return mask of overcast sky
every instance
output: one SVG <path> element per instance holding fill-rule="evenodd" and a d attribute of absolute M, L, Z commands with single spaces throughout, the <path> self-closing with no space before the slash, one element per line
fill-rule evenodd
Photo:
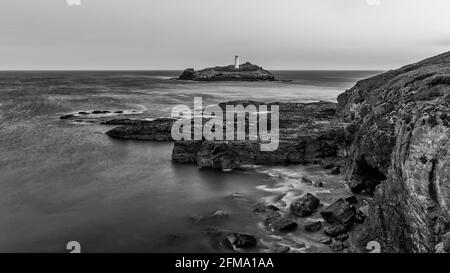
<path fill-rule="evenodd" d="M 235 54 L 239 54 L 242 61 L 250 61 L 269 69 L 390 69 L 450 50 L 450 0 L 381 0 L 381 5 L 368 5 L 378 0 L 82 0 L 81 6 L 69 6 L 66 0 L 0 0 L 0 69 L 183 69 L 187 67 L 198 68 L 232 63 Z"/>

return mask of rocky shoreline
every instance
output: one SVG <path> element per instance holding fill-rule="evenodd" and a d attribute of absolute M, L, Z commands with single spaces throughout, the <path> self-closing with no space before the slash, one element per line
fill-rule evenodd
<path fill-rule="evenodd" d="M 297 219 L 314 215 L 323 218 L 304 226 L 305 230 L 315 231 L 322 230 L 327 237 L 320 241 L 335 251 L 368 252 L 367 246 L 379 244 L 382 252 L 450 252 L 450 212 L 449 208 L 450 184 L 450 52 L 426 60 L 361 81 L 338 97 L 338 104 L 328 102 L 306 103 L 270 103 L 280 107 L 280 147 L 274 152 L 261 152 L 257 141 L 175 141 L 171 159 L 178 163 L 190 163 L 202 168 L 214 168 L 224 170 L 238 169 L 247 165 L 262 165 L 319 164 L 333 174 L 344 174 L 349 196 L 337 200 L 325 207 L 320 207 L 321 201 L 313 194 L 307 193 L 291 202 L 288 210 L 281 211 L 273 205 L 256 208 L 255 212 L 270 229 L 279 231 L 297 229 Z M 158 119 L 151 121 L 116 120 L 105 123 L 119 126 L 106 133 L 113 138 L 161 141 L 170 141 L 170 126 L 174 120 Z M 254 246 L 254 240 L 247 235 L 220 232 L 220 239 L 235 247 Z M 232 104 L 261 104 L 253 101 L 233 101 L 219 105 Z M 309 181 L 303 177 L 298 183 L 308 183 L 320 187 L 320 181 Z M 186 79 L 195 78 L 195 72 L 189 71 L 180 78 Z M 216 80 L 216 75 L 209 78 Z"/>

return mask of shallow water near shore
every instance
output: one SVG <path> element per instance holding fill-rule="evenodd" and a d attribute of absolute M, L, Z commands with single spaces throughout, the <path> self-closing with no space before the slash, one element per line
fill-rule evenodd
<path fill-rule="evenodd" d="M 308 191 L 317 195 L 325 205 L 345 193 L 339 176 L 331 176 L 316 166 L 296 166 L 274 167 L 253 166 L 240 171 L 224 172 L 213 170 L 199 170 L 196 166 L 171 163 L 172 143 L 160 143 L 113 140 L 104 134 L 110 128 L 94 122 L 103 115 L 92 116 L 93 123 L 75 123 L 58 119 L 62 115 L 84 111 L 108 110 L 107 116 L 131 118 L 154 118 L 168 115 L 175 104 L 193 104 L 193 96 L 202 96 L 205 105 L 239 99 L 250 99 L 263 101 L 304 102 L 323 100 L 336 101 L 337 95 L 353 85 L 358 80 L 377 73 L 369 71 L 275 71 L 277 78 L 294 80 L 290 82 L 222 83 L 199 83 L 169 80 L 178 75 L 178 71 L 118 72 L 0 72 L 0 231 L 0 252 L 66 252 L 65 247 L 68 241 L 80 241 L 83 252 L 216 252 L 227 251 L 213 242 L 206 231 L 212 228 L 251 233 L 259 237 L 258 247 L 249 251 L 266 251 L 275 245 L 289 245 L 294 251 L 303 252 L 328 251 L 317 242 L 322 235 L 305 233 L 301 228 L 302 223 L 312 219 L 299 219 L 297 231 L 287 234 L 268 232 L 252 212 L 255 203 L 262 202 L 275 205 L 285 210 L 292 200 Z M 325 188 L 315 188 L 299 183 L 302 175 L 325 182 Z M 226 212 L 228 217 L 211 221 L 198 220 L 218 210 Z"/>

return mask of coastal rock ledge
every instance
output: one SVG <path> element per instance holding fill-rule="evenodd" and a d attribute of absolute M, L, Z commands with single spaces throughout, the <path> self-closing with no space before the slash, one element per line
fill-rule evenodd
<path fill-rule="evenodd" d="M 274 75 L 270 72 L 256 65 L 247 62 L 240 65 L 238 70 L 232 65 L 220 67 L 220 66 L 202 69 L 203 70 L 196 71 L 192 68 L 187 69 L 179 76 L 179 80 L 206 81 L 274 81 L 275 79 Z"/>

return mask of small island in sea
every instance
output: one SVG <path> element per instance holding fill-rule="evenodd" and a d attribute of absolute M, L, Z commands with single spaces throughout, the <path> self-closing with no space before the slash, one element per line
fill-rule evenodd
<path fill-rule="evenodd" d="M 178 80 L 206 81 L 274 81 L 275 77 L 272 73 L 256 65 L 249 62 L 242 64 L 239 63 L 239 57 L 235 56 L 235 65 L 221 66 L 211 67 L 196 71 L 192 68 L 189 68 L 183 71 L 183 73 L 179 76 Z"/>

